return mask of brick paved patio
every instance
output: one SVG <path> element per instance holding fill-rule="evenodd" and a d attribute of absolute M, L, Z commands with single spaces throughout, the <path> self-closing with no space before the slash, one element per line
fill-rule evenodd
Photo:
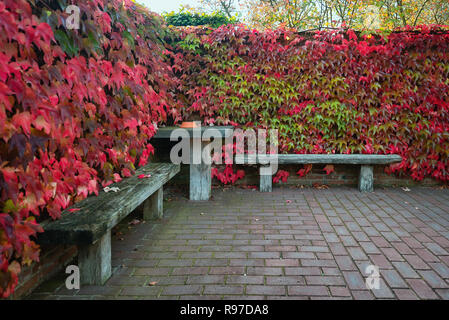
<path fill-rule="evenodd" d="M 154 223 L 143 223 L 129 226 L 129 220 L 123 222 L 119 233 L 115 235 L 112 243 L 114 274 L 105 286 L 84 286 L 78 291 L 68 291 L 64 285 L 64 273 L 43 285 L 28 298 L 71 299 L 310 299 L 371 299 L 376 298 L 399 299 L 449 299 L 449 191 L 429 188 L 414 188 L 408 193 L 399 188 L 377 189 L 375 193 L 363 194 L 352 188 L 332 188 L 327 190 L 275 188 L 272 194 L 242 189 L 214 190 L 212 200 L 208 202 L 190 202 L 184 199 L 176 199 L 166 203 L 165 219 Z M 372 264 L 379 266 L 382 279 L 380 290 L 368 290 L 365 285 L 365 267 Z"/>

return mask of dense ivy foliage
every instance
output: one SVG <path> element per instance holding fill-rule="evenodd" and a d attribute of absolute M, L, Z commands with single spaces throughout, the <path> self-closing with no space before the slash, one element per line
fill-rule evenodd
<path fill-rule="evenodd" d="M 278 128 L 280 137 L 279 150 L 283 153 L 369 153 L 380 154 L 397 153 L 403 157 L 402 163 L 386 168 L 388 172 L 406 173 L 419 180 L 429 176 L 444 181 L 449 181 L 449 35 L 443 27 L 423 27 L 413 30 L 408 29 L 386 35 L 358 35 L 351 30 L 343 30 L 301 34 L 286 30 L 257 32 L 244 26 L 224 26 L 218 29 L 194 28 L 180 30 L 172 55 L 173 67 L 182 82 L 180 95 L 186 102 L 185 116 L 198 111 L 207 123 L 226 124 L 231 123 L 246 128 Z M 303 168 L 297 173 L 302 176 L 311 169 Z"/>
<path fill-rule="evenodd" d="M 54 0 L 43 1 L 3 0 L 0 4 L 0 214 L 0 297 L 8 296 L 16 284 L 20 266 L 38 260 L 39 248 L 30 238 L 42 229 L 35 220 L 35 216 L 59 217 L 62 210 L 93 193 L 98 193 L 99 188 L 131 175 L 136 166 L 145 165 L 153 149 L 148 140 L 155 132 L 158 122 L 167 119 L 175 105 L 168 91 L 175 85 L 170 69 L 160 60 L 164 49 L 160 43 L 166 32 L 160 17 L 139 7 L 129 0 L 82 0 L 76 1 Z M 79 6 L 82 18 L 79 30 L 68 30 L 66 23 L 70 15 L 64 11 L 69 3 Z"/>
<path fill-rule="evenodd" d="M 216 28 L 225 25 L 231 24 L 236 22 L 234 18 L 229 18 L 225 15 L 217 12 L 210 14 L 191 12 L 172 12 L 163 15 L 167 24 L 174 26 L 200 26 L 207 25 L 211 27 Z"/>
<path fill-rule="evenodd" d="M 233 124 L 245 128 L 279 128 L 280 151 L 293 153 L 399 153 L 403 158 L 402 163 L 389 167 L 388 171 L 409 174 L 416 179 L 431 177 L 444 181 L 449 181 L 449 36 L 443 28 L 436 27 L 392 33 L 386 36 L 370 35 L 358 36 L 352 30 L 301 34 L 286 30 L 257 32 L 240 25 L 228 25 L 215 29 L 184 27 L 174 35 L 163 23 L 160 17 L 145 10 L 130 0 L 2 0 L 0 7 L 0 298 L 10 295 L 16 285 L 21 266 L 39 260 L 39 249 L 32 238 L 42 230 L 36 220 L 44 217 L 58 218 L 62 210 L 113 182 L 131 175 L 135 168 L 145 164 L 154 148 L 147 142 L 155 133 L 158 123 L 168 120 L 176 122 L 198 111 L 206 124 Z M 68 30 L 66 8 L 70 3 L 79 6 L 82 20 L 79 30 Z M 213 170 L 213 174 L 224 183 L 233 183 L 244 175 L 243 171 L 234 172 L 230 165 L 222 171 Z M 280 170 L 274 181 L 286 181 L 288 174 Z M 301 177 L 311 170 L 309 165 L 297 171 Z"/>

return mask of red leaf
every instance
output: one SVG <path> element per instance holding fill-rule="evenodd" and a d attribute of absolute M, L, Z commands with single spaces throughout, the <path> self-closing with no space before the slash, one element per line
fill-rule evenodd
<path fill-rule="evenodd" d="M 115 173 L 113 174 L 114 178 L 114 182 L 116 182 L 116 183 L 121 181 L 122 180 L 121 176 L 117 173 Z"/>
<path fill-rule="evenodd" d="M 17 127 L 21 127 L 24 133 L 28 135 L 30 135 L 31 123 L 32 120 L 31 115 L 29 112 L 23 112 L 21 113 L 17 113 L 17 114 L 13 116 L 12 120 L 13 124 Z"/>
<path fill-rule="evenodd" d="M 287 182 L 287 180 L 290 174 L 289 173 L 289 172 L 283 170 L 279 170 L 276 175 L 277 176 L 273 177 L 273 181 L 274 183 L 278 183 L 280 181 L 285 182 L 283 183 Z"/>
<path fill-rule="evenodd" d="M 326 173 L 328 175 L 333 172 L 334 172 L 334 165 L 326 165 L 323 169 Z"/>

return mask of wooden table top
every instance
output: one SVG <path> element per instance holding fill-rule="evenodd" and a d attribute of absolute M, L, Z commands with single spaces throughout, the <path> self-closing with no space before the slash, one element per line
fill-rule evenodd
<path fill-rule="evenodd" d="M 217 130 L 221 135 L 224 138 L 232 136 L 234 130 L 234 126 L 202 126 L 199 128 L 181 128 L 177 126 L 169 126 L 167 127 L 160 127 L 157 131 L 153 138 L 160 139 L 169 139 L 173 131 L 177 129 L 182 129 L 187 131 L 192 138 L 193 134 L 193 130 L 196 130 L 201 129 L 201 136 L 207 131 L 213 129 L 213 130 Z"/>

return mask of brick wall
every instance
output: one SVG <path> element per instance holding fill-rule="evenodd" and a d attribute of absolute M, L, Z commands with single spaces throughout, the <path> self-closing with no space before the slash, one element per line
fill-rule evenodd
<path fill-rule="evenodd" d="M 28 267 L 24 267 L 19 278 L 19 283 L 11 299 L 16 299 L 23 298 L 43 282 L 48 279 L 49 279 L 68 265 L 77 255 L 77 250 L 76 246 L 71 246 L 56 245 L 52 246 L 41 246 L 40 263 L 34 263 Z"/>

